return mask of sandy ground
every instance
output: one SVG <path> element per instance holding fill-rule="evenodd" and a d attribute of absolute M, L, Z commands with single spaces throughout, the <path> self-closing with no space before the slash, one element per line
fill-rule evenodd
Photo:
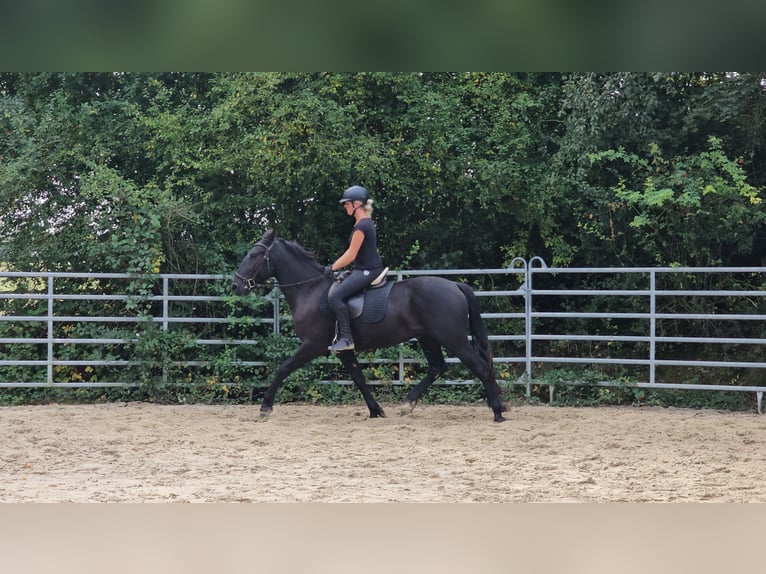
<path fill-rule="evenodd" d="M 0 408 L 0 502 L 12 502 L 571 502 L 663 501 L 766 502 L 766 415 L 654 408 L 569 408 L 522 406 L 512 408 L 505 423 L 495 424 L 486 406 L 419 405 L 411 416 L 400 417 L 396 405 L 382 405 L 389 415 L 386 419 L 369 419 L 364 405 L 333 407 L 277 404 L 271 418 L 260 420 L 257 406 L 158 405 L 132 403 L 101 405 L 55 405 Z"/>

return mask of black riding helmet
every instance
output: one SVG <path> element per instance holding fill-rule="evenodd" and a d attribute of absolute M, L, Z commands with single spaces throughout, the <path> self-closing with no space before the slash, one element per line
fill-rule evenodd
<path fill-rule="evenodd" d="M 362 187 L 363 186 L 354 185 L 345 190 L 341 199 L 340 200 L 341 204 L 351 201 L 360 201 L 364 203 L 369 199 L 369 194 L 366 188 Z"/>

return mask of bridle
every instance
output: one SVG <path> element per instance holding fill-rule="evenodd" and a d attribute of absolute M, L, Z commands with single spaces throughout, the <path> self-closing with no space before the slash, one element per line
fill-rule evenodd
<path fill-rule="evenodd" d="M 251 275 L 256 277 L 264 263 L 267 265 L 266 270 L 271 276 L 270 252 L 275 243 L 273 242 L 268 246 L 260 242 L 256 243 L 251 251 L 251 255 L 257 246 L 264 248 L 264 257 Z M 255 287 L 272 285 L 270 283 L 258 283 L 251 277 L 246 277 L 235 271 L 235 277 L 241 281 L 249 290 L 253 290 Z M 289 284 L 284 284 L 277 282 L 275 286 L 282 287 L 290 287 L 297 286 L 324 278 L 322 274 L 302 281 Z"/>
<path fill-rule="evenodd" d="M 251 251 L 251 256 L 256 247 L 262 247 L 264 250 L 264 257 L 255 269 L 251 276 L 256 276 L 265 262 L 267 266 L 266 271 L 270 274 L 270 252 L 274 244 L 267 246 L 264 243 L 260 242 L 256 243 Z M 251 277 L 246 277 L 235 271 L 235 277 L 241 281 L 250 290 L 251 290 L 260 285 L 268 285 L 264 283 L 258 283 Z"/>

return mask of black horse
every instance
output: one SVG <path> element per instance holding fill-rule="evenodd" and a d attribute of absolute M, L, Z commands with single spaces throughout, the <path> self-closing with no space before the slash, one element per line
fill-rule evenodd
<path fill-rule="evenodd" d="M 481 318 L 478 301 L 470 286 L 437 277 L 424 276 L 396 282 L 391 290 L 384 319 L 377 323 L 352 326 L 356 350 L 366 350 L 389 347 L 416 337 L 429 364 L 426 376 L 408 392 L 403 404 L 402 415 L 411 412 L 424 391 L 445 372 L 447 366 L 443 356 L 442 347 L 462 361 L 483 383 L 487 400 L 497 423 L 505 420 L 502 413 L 506 410 L 496 380 L 487 330 Z M 292 311 L 295 330 L 301 342 L 297 352 L 281 364 L 263 398 L 260 410 L 264 417 L 272 411 L 277 390 L 288 375 L 317 357 L 327 354 L 334 335 L 335 319 L 320 312 L 320 299 L 331 283 L 331 279 L 323 275 L 323 267 L 299 244 L 276 237 L 275 231 L 269 230 L 255 245 L 245 258 L 234 275 L 232 289 L 235 294 L 242 295 L 274 276 Z M 361 392 L 369 409 L 371 418 L 385 416 L 384 411 L 374 399 L 353 350 L 337 354 Z M 467 324 L 472 335 L 472 341 L 468 340 Z"/>

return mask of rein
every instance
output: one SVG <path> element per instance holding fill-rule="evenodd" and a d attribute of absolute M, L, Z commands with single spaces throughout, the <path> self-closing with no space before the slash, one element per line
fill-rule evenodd
<path fill-rule="evenodd" d="M 270 252 L 275 243 L 273 243 L 268 247 L 259 241 L 253 248 L 260 246 L 264 249 L 264 257 L 260 263 L 253 272 L 252 275 L 256 276 L 264 263 L 267 265 L 266 271 L 271 274 L 270 256 Z M 259 286 L 267 286 L 274 285 L 274 282 L 266 283 L 258 283 L 251 277 L 246 277 L 235 271 L 235 277 L 242 281 L 247 288 L 251 290 Z M 320 275 L 298 282 L 286 284 L 276 282 L 276 286 L 281 288 L 286 287 L 292 287 L 301 285 L 321 279 L 324 275 Z"/>

